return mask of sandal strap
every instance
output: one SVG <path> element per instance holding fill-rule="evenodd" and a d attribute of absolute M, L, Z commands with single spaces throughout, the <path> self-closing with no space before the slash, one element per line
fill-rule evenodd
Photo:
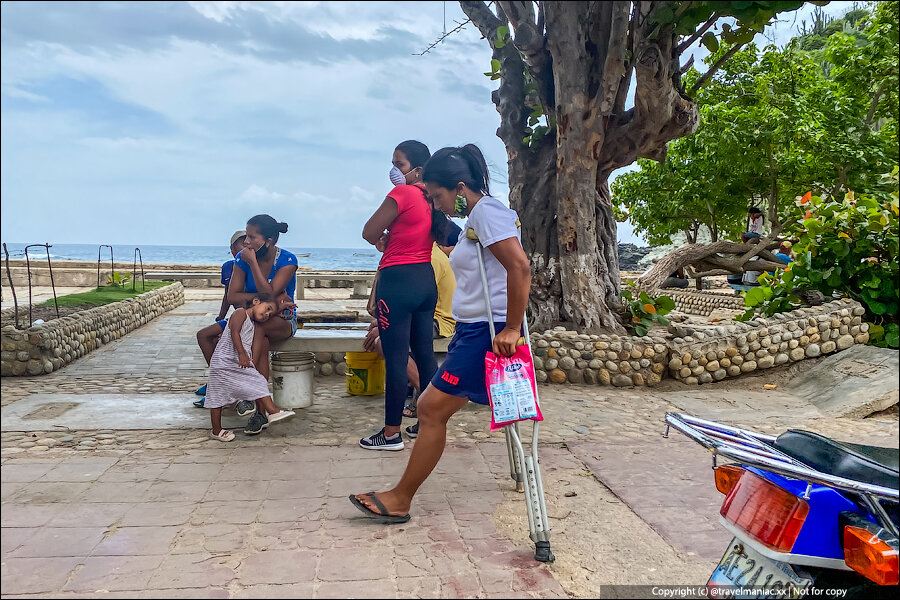
<path fill-rule="evenodd" d="M 365 495 L 370 498 L 379 510 L 379 516 L 394 516 L 389 513 L 383 503 L 376 497 L 375 492 L 370 492 Z"/>

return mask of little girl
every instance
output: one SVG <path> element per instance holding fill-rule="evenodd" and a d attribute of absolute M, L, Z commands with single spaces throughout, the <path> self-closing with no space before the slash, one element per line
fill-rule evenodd
<path fill-rule="evenodd" d="M 252 435 L 258 434 L 270 424 L 294 416 L 294 411 L 279 411 L 274 404 L 268 390 L 266 378 L 255 369 L 250 357 L 262 342 L 263 330 L 254 325 L 265 322 L 278 311 L 277 305 L 267 293 L 256 293 L 246 309 L 236 309 L 228 323 L 228 327 L 219 340 L 211 357 L 205 407 L 211 409 L 212 437 L 224 442 L 232 441 L 235 436 L 232 432 L 221 428 L 221 415 L 223 407 L 236 405 L 240 402 L 255 401 L 259 410 L 250 419 L 245 433 Z"/>

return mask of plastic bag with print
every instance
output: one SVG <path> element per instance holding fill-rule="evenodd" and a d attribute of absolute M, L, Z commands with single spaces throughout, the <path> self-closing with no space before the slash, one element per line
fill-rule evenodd
<path fill-rule="evenodd" d="M 510 357 L 499 356 L 487 351 L 485 358 L 485 379 L 492 412 L 490 431 L 496 431 L 511 423 L 529 419 L 542 422 L 543 418 L 537 399 L 535 374 L 530 349 L 527 345 L 517 346 L 515 353 Z"/>

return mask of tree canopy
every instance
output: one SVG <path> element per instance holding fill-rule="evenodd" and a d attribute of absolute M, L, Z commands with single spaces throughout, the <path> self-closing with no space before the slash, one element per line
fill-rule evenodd
<path fill-rule="evenodd" d="M 768 211 L 770 223 L 795 218 L 794 198 L 809 190 L 818 195 L 842 196 L 847 190 L 868 191 L 898 162 L 897 40 L 898 2 L 882 2 L 871 9 L 855 9 L 843 18 L 815 26 L 780 49 L 770 45 L 761 50 L 752 44 L 736 51 L 697 96 L 701 122 L 695 134 L 671 142 L 665 163 L 639 159 L 640 170 L 620 175 L 612 186 L 613 200 L 619 219 L 629 218 L 651 244 L 667 244 L 677 232 L 686 232 L 689 241 L 696 241 L 699 228 L 707 229 L 712 240 L 737 237 L 744 228 L 748 206 L 758 205 Z M 734 48 L 724 43 L 705 60 L 713 65 Z M 693 69 L 684 76 L 688 83 L 702 77 Z"/>

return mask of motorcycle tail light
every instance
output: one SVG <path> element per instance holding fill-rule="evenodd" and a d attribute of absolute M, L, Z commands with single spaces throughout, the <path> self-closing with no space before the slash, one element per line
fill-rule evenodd
<path fill-rule="evenodd" d="M 780 552 L 789 552 L 794 545 L 809 511 L 809 505 L 802 499 L 750 471 L 746 471 L 727 494 L 720 511 L 724 518 L 747 533 L 754 539 L 767 547 Z"/>
<path fill-rule="evenodd" d="M 854 570 L 879 585 L 898 585 L 898 549 L 892 547 L 873 533 L 860 527 L 846 526 L 844 530 L 843 543 L 846 564 Z"/>
<path fill-rule="evenodd" d="M 715 482 L 717 490 L 723 494 L 727 495 L 732 489 L 745 471 L 743 468 L 733 465 L 725 465 L 717 467 L 714 471 Z"/>

